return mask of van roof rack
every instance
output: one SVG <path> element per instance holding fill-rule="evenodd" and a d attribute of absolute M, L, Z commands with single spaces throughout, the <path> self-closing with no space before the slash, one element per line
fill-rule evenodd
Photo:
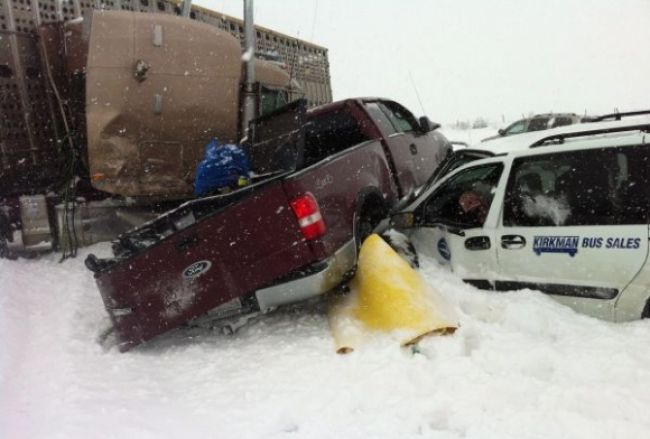
<path fill-rule="evenodd" d="M 545 143 L 555 139 L 559 143 L 563 143 L 565 139 L 570 138 L 583 137 L 600 134 L 605 134 L 618 132 L 635 131 L 641 131 L 650 132 L 650 123 L 644 123 L 646 124 L 641 124 L 616 127 L 602 128 L 598 129 L 581 131 L 562 133 L 552 135 L 541 138 L 530 145 L 530 148 L 545 146 Z"/>
<path fill-rule="evenodd" d="M 650 109 L 646 110 L 642 110 L 626 112 L 619 112 L 613 113 L 597 116 L 591 117 L 587 117 L 583 118 L 583 122 L 598 122 L 610 119 L 614 120 L 619 121 L 624 117 L 629 117 L 650 114 Z"/>

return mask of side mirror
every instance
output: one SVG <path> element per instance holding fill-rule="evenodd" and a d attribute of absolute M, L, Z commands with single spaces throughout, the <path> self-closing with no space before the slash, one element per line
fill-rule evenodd
<path fill-rule="evenodd" d="M 412 212 L 401 212 L 395 214 L 391 216 L 390 221 L 390 226 L 399 229 L 407 229 L 415 227 L 415 214 Z"/>
<path fill-rule="evenodd" d="M 498 133 L 500 136 L 504 136 L 506 135 L 506 131 L 504 129 L 500 129 L 499 128 Z"/>
<path fill-rule="evenodd" d="M 420 128 L 422 132 L 429 132 L 434 130 L 440 127 L 440 124 L 432 122 L 431 122 L 427 116 L 421 116 L 419 120 Z"/>

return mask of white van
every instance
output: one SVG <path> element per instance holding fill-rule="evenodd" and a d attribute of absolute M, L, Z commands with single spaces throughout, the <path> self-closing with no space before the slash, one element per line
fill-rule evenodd
<path fill-rule="evenodd" d="M 650 200 L 650 116 L 614 121 L 577 125 L 518 136 L 507 144 L 465 149 L 457 152 L 446 164 L 434 183 L 420 193 L 416 200 L 392 218 L 393 226 L 409 236 L 417 252 L 431 256 L 449 267 L 467 282 L 480 288 L 498 290 L 534 289 L 544 292 L 579 311 L 609 320 L 624 321 L 650 316 L 650 265 L 648 261 Z"/>

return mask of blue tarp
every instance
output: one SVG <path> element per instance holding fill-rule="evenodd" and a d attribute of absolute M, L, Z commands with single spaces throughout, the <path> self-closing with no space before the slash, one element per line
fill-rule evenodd
<path fill-rule="evenodd" d="M 239 185 L 240 177 L 248 179 L 250 170 L 249 160 L 244 151 L 238 146 L 231 144 L 220 145 L 216 139 L 212 139 L 206 146 L 204 159 L 200 163 L 197 169 L 195 181 L 194 192 L 196 196 L 203 196 L 225 187 L 235 188 Z"/>

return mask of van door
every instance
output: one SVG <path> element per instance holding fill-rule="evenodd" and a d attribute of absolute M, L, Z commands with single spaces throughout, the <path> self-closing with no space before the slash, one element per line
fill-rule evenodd
<path fill-rule="evenodd" d="M 417 208 L 415 212 L 417 226 L 411 233 L 411 238 L 417 252 L 432 257 L 444 265 L 450 266 L 453 271 L 459 274 L 465 281 L 481 288 L 490 288 L 497 267 L 496 260 L 495 229 L 502 197 L 504 182 L 502 176 L 505 165 L 500 161 L 470 167 L 453 174 L 436 188 Z"/>
<path fill-rule="evenodd" d="M 501 290 L 531 288 L 550 294 L 562 302 L 595 316 L 611 319 L 615 300 L 643 267 L 648 253 L 648 234 L 647 199 L 649 150 L 647 146 L 593 149 L 521 157 L 513 161 L 505 195 L 502 222 L 498 229 L 497 254 L 500 275 L 495 287 Z"/>

